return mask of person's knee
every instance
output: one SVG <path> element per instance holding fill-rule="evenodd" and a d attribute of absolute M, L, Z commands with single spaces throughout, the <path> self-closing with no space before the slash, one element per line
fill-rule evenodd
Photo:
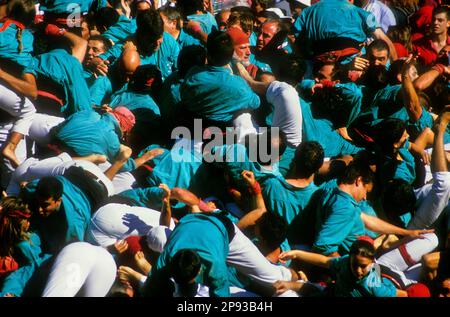
<path fill-rule="evenodd" d="M 439 240 L 436 234 L 434 233 L 427 233 L 422 236 L 422 238 L 428 242 L 428 245 L 430 249 L 430 252 L 438 247 L 439 243 Z"/>

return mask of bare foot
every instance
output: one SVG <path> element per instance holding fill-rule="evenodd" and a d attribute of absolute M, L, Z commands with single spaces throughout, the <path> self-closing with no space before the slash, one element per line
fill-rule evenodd
<path fill-rule="evenodd" d="M 20 164 L 20 163 L 17 158 L 15 153 L 16 147 L 16 145 L 12 143 L 7 143 L 9 144 L 6 144 L 2 152 L 3 157 L 9 160 L 14 168 L 17 168 Z"/>
<path fill-rule="evenodd" d="M 120 266 L 118 270 L 118 272 L 119 280 L 123 283 L 129 282 L 138 284 L 144 276 L 144 275 L 136 271 L 129 267 L 125 266 Z"/>
<path fill-rule="evenodd" d="M 136 264 L 141 271 L 146 275 L 148 275 L 151 269 L 151 265 L 146 259 L 143 252 L 141 251 L 140 251 L 136 253 L 134 257 Z"/>
<path fill-rule="evenodd" d="M 121 144 L 120 146 L 120 150 L 117 156 L 117 161 L 126 161 L 130 158 L 132 153 L 132 149 L 129 147 Z"/>

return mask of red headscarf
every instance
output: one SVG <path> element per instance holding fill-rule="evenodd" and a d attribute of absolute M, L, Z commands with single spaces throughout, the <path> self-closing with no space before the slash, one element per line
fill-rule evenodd
<path fill-rule="evenodd" d="M 120 106 L 116 108 L 111 112 L 110 112 L 117 120 L 119 123 L 121 129 L 125 132 L 130 132 L 131 130 L 135 124 L 135 117 L 133 113 L 128 109 L 126 107 Z"/>

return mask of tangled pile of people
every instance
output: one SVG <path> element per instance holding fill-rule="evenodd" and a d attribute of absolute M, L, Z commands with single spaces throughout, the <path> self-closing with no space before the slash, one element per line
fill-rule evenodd
<path fill-rule="evenodd" d="M 450 7 L 439 0 L 165 0 L 0 0 L 0 218 L 0 297 L 77 296 L 255 297 L 260 296 L 303 297 L 331 296 L 370 297 L 450 297 L 450 171 Z"/>

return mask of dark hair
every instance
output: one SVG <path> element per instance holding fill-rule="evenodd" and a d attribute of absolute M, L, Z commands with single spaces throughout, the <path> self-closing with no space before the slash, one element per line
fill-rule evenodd
<path fill-rule="evenodd" d="M 45 177 L 41 178 L 37 185 L 36 191 L 35 192 L 37 197 L 41 199 L 45 199 L 46 200 L 50 198 L 56 200 L 62 197 L 63 191 L 63 185 L 58 179 L 54 177 L 48 176 L 49 177 Z"/>
<path fill-rule="evenodd" d="M 173 257 L 170 262 L 170 272 L 176 283 L 181 284 L 187 284 L 193 279 L 197 276 L 200 271 L 201 265 L 201 259 L 196 251 L 188 249 L 182 249 L 177 252 Z"/>
<path fill-rule="evenodd" d="M 158 94 L 162 86 L 162 79 L 160 70 L 154 65 L 148 64 L 150 65 L 142 65 L 137 68 L 129 82 L 129 89 L 135 92 L 146 93 L 144 92 L 151 93 L 153 96 L 154 93 Z"/>
<path fill-rule="evenodd" d="M 110 7 L 105 7 L 100 9 L 96 12 L 95 17 L 93 20 L 95 24 L 99 30 L 108 29 L 117 23 L 120 17 L 119 13 L 114 9 Z"/>
<path fill-rule="evenodd" d="M 206 61 L 206 51 L 203 46 L 196 45 L 187 46 L 182 48 L 179 54 L 177 62 L 178 68 L 178 73 L 180 77 L 184 77 L 193 66 L 201 66 L 205 65 Z"/>
<path fill-rule="evenodd" d="M 105 37 L 101 35 L 93 35 L 91 36 L 90 36 L 89 40 L 95 41 L 99 41 L 103 44 L 105 51 L 108 51 L 112 46 L 112 44 L 110 40 Z"/>
<path fill-rule="evenodd" d="M 379 123 L 376 127 L 376 131 L 375 138 L 376 143 L 380 148 L 382 152 L 391 155 L 394 151 L 394 143 L 398 143 L 406 129 L 406 125 L 404 121 L 394 118 L 388 118 Z"/>
<path fill-rule="evenodd" d="M 292 165 L 294 170 L 293 177 L 307 178 L 316 173 L 320 168 L 323 164 L 324 156 L 324 151 L 322 146 L 318 142 L 314 141 L 303 141 L 296 149 L 295 156 Z"/>
<path fill-rule="evenodd" d="M 208 64 L 214 66 L 219 66 L 219 67 L 227 65 L 231 61 L 234 52 L 234 48 L 232 40 L 228 33 L 221 31 L 213 31 L 208 37 L 206 47 L 207 48 Z"/>
<path fill-rule="evenodd" d="M 356 240 L 352 245 L 349 252 L 350 256 L 362 256 L 366 258 L 368 258 L 372 260 L 375 258 L 375 250 L 374 245 L 369 242 L 370 241 L 362 240 Z"/>
<path fill-rule="evenodd" d="M 400 73 L 401 73 L 404 63 L 405 65 L 405 60 L 401 59 L 395 60 L 397 61 L 392 62 L 390 66 L 387 74 L 388 78 L 388 82 L 391 86 L 392 85 L 400 84 L 400 82 L 398 78 L 397 78 Z"/>
<path fill-rule="evenodd" d="M 282 81 L 287 83 L 295 87 L 301 82 L 305 74 L 306 70 L 306 65 L 303 59 L 300 58 L 300 56 L 293 54 L 289 54 L 283 56 L 279 58 L 277 65 L 274 69 L 274 74 L 278 81 Z"/>
<path fill-rule="evenodd" d="M 21 223 L 26 217 L 21 215 L 28 215 L 29 211 L 27 205 L 22 199 L 11 196 L 3 198 L 1 201 L 0 216 L 0 256 L 13 256 L 15 245 L 22 240 L 26 240 L 30 237 L 26 232 L 22 232 L 21 227 Z"/>
<path fill-rule="evenodd" d="M 187 16 L 195 14 L 198 11 L 204 11 L 203 2 L 203 0 L 177 0 L 177 1 L 176 5 L 180 8 L 183 14 L 184 18 L 188 17 Z"/>
<path fill-rule="evenodd" d="M 385 66 L 383 65 L 370 65 L 362 76 L 361 81 L 365 86 L 369 87 L 374 90 L 377 91 L 387 86 L 388 80 L 388 73 Z"/>
<path fill-rule="evenodd" d="M 369 184 L 374 182 L 375 176 L 373 171 L 371 170 L 369 165 L 365 161 L 361 160 L 354 160 L 347 166 L 344 172 L 338 179 L 338 184 L 351 184 L 355 182 L 361 176 L 363 184 Z"/>
<path fill-rule="evenodd" d="M 26 27 L 30 26 L 33 22 L 36 14 L 35 7 L 35 2 L 32 0 L 11 0 L 7 2 L 7 17 L 13 19 L 21 23 Z"/>
<path fill-rule="evenodd" d="M 450 8 L 449 10 L 448 6 L 438 6 L 440 7 L 436 7 L 433 11 L 432 17 L 433 15 L 433 17 L 438 14 L 445 13 L 447 17 L 447 20 L 450 20 Z"/>
<path fill-rule="evenodd" d="M 395 43 L 399 43 L 403 45 L 407 50 L 408 52 L 412 52 L 411 28 L 409 25 L 397 25 L 395 26 L 390 26 L 388 31 L 387 34 L 390 39 Z"/>
<path fill-rule="evenodd" d="M 385 187 L 383 192 L 382 199 L 382 204 L 383 210 L 390 220 L 397 220 L 399 216 L 401 216 L 409 212 L 414 211 L 416 202 L 416 198 L 413 187 L 409 183 L 404 180 L 400 179 L 393 179 L 388 182 Z"/>
<path fill-rule="evenodd" d="M 157 46 L 157 41 L 163 36 L 164 30 L 164 25 L 162 19 L 160 15 L 157 11 L 153 9 L 143 11 L 139 12 L 136 19 L 137 28 L 136 33 L 136 40 L 137 48 L 140 54 L 145 56 L 150 55 L 154 52 Z"/>
<path fill-rule="evenodd" d="M 175 7 L 167 6 L 162 6 L 158 11 L 163 14 L 170 20 L 176 20 L 177 22 L 176 26 L 179 31 L 181 28 L 181 22 L 183 19 L 182 14 L 179 8 Z"/>
<path fill-rule="evenodd" d="M 270 212 L 265 212 L 262 216 L 257 223 L 259 227 L 260 235 L 263 240 L 265 245 L 272 250 L 277 249 L 280 245 L 287 237 L 288 224 L 286 220 L 278 214 Z"/>
<path fill-rule="evenodd" d="M 271 7 L 273 3 L 273 0 L 256 0 L 252 1 L 252 8 L 254 8 L 258 3 L 264 10 Z"/>
<path fill-rule="evenodd" d="M 367 52 L 376 50 L 377 51 L 381 51 L 386 50 L 388 53 L 388 57 L 390 53 L 390 50 L 388 45 L 385 41 L 380 39 L 375 39 L 367 48 Z"/>

